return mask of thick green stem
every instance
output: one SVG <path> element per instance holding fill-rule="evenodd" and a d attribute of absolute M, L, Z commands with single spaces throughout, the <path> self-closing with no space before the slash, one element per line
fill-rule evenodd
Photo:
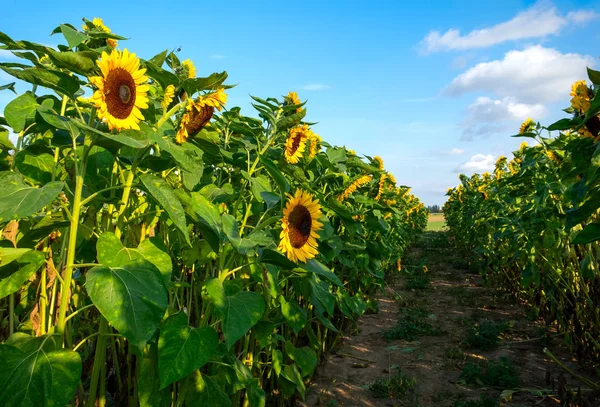
<path fill-rule="evenodd" d="M 9 295 L 9 334 L 12 336 L 14 332 L 14 304 L 15 300 L 14 297 L 14 293 Z"/>
<path fill-rule="evenodd" d="M 94 407 L 96 402 L 96 394 L 97 392 L 100 374 L 105 363 L 106 349 L 106 334 L 108 330 L 108 322 L 104 317 L 100 316 L 100 325 L 98 334 L 99 334 L 96 344 L 94 362 L 90 384 L 87 406 L 90 407 Z"/>

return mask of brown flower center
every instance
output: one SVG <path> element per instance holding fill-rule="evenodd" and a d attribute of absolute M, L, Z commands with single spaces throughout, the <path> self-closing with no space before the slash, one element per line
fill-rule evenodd
<path fill-rule="evenodd" d="M 190 113 L 190 119 L 186 126 L 187 131 L 189 136 L 192 136 L 202 129 L 210 120 L 212 118 L 214 111 L 214 107 L 210 106 L 204 106 L 198 109 L 195 106 Z"/>
<path fill-rule="evenodd" d="M 302 140 L 302 135 L 297 133 L 293 135 L 293 137 L 292 144 L 290 150 L 290 155 L 294 155 L 297 150 Z"/>
<path fill-rule="evenodd" d="M 135 82 L 131 74 L 123 68 L 116 68 L 111 70 L 105 79 L 104 93 L 108 112 L 114 117 L 121 119 L 125 119 L 129 117 L 134 106 L 136 97 L 135 90 Z"/>
<path fill-rule="evenodd" d="M 310 236 L 312 223 L 311 215 L 308 209 L 301 205 L 296 205 L 288 217 L 289 225 L 289 236 L 291 245 L 295 248 L 301 248 L 308 240 Z"/>

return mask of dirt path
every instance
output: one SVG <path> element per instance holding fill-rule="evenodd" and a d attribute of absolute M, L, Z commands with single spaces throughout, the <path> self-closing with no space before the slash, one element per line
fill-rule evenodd
<path fill-rule="evenodd" d="M 467 267 L 449 246 L 444 232 L 427 232 L 405 261 L 403 276 L 391 281 L 379 299 L 379 313 L 361 316 L 358 334 L 345 336 L 342 344 L 319 369 L 313 383 L 308 387 L 306 399 L 300 406 L 433 406 L 466 407 L 523 406 L 559 406 L 561 398 L 567 406 L 600 407 L 600 393 L 587 390 L 579 381 L 563 371 L 543 353 L 544 346 L 564 364 L 577 373 L 597 382 L 592 370 L 577 363 L 562 344 L 562 338 L 540 320 L 528 319 L 524 307 L 484 285 L 480 276 L 466 271 Z"/>

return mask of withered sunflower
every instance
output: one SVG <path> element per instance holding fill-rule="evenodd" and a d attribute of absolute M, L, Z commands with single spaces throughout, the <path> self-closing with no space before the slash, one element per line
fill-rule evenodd
<path fill-rule="evenodd" d="M 304 152 L 306 148 L 306 145 L 309 134 L 309 130 L 308 125 L 303 125 L 294 128 L 290 130 L 289 136 L 287 140 L 285 148 L 284 155 L 288 163 L 294 164 L 298 163 Z"/>
<path fill-rule="evenodd" d="M 186 111 L 182 118 L 180 126 L 176 135 L 176 142 L 180 144 L 187 140 L 191 136 L 195 134 L 208 124 L 214 113 L 215 107 L 220 111 L 227 100 L 227 96 L 223 89 L 220 89 L 215 92 L 204 96 L 200 96 L 194 101 L 188 100 Z"/>
<path fill-rule="evenodd" d="M 281 239 L 278 249 L 287 255 L 288 259 L 295 262 L 299 261 L 304 262 L 315 257 L 318 254 L 317 231 L 322 230 L 323 224 L 318 221 L 322 213 L 319 201 L 314 199 L 314 196 L 309 193 L 299 189 L 294 196 L 289 195 L 288 201 L 283 213 Z"/>
<path fill-rule="evenodd" d="M 145 118 L 140 110 L 148 107 L 148 100 L 147 93 L 149 89 L 148 78 L 145 74 L 146 69 L 140 69 L 140 61 L 135 55 L 130 53 L 125 48 L 124 52 L 113 50 L 110 55 L 103 51 L 101 58 L 97 63 L 101 70 L 102 76 L 89 77 L 91 83 L 98 88 L 92 96 L 92 101 L 98 109 L 98 117 L 107 123 L 110 130 L 139 129 L 138 123 Z"/>

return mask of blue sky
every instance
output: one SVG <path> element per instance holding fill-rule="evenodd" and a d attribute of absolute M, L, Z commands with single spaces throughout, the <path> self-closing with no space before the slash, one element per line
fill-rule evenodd
<path fill-rule="evenodd" d="M 400 184 L 407 185 L 427 204 L 443 204 L 446 189 L 457 184 L 458 173 L 484 172 L 499 155 L 508 155 L 519 146 L 521 139 L 510 138 L 527 116 L 547 124 L 563 115 L 560 109 L 568 106 L 570 83 L 585 78 L 585 65 L 598 68 L 598 56 L 600 4 L 594 1 L 398 1 L 209 2 L 143 2 L 141 6 L 124 6 L 127 2 L 31 2 L 4 1 L 1 31 L 16 39 L 27 39 L 49 45 L 64 43 L 61 37 L 48 35 L 60 23 L 80 24 L 82 18 L 101 17 L 114 32 L 131 38 L 119 44 L 146 59 L 163 50 L 181 47 L 180 59 L 192 58 L 200 76 L 227 69 L 230 83 L 239 84 L 229 92 L 228 106 L 241 106 L 244 114 L 254 116 L 249 95 L 279 97 L 294 89 L 303 101 L 308 99 L 307 120 L 318 123 L 313 129 L 332 144 L 346 145 L 360 153 L 381 156 Z M 0 112 L 12 97 L 8 92 L 0 92 Z M 8 83 L 8 77 L 0 72 L 0 84 Z M 0 50 L 0 61 L 11 57 Z"/>

